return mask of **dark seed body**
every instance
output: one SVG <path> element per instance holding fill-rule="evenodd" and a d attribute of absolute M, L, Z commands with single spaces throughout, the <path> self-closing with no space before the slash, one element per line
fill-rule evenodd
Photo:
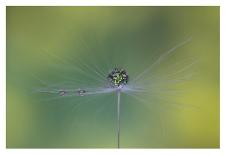
<path fill-rule="evenodd" d="M 114 69 L 109 73 L 107 79 L 108 77 L 109 82 L 114 86 L 116 87 L 120 87 L 127 84 L 128 82 L 128 77 L 127 72 L 123 69 L 116 68 Z"/>

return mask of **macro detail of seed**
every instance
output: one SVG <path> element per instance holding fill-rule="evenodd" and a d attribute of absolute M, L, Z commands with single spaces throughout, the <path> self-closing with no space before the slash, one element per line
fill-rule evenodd
<path fill-rule="evenodd" d="M 122 87 L 128 83 L 128 77 L 129 79 L 127 72 L 123 69 L 118 68 L 114 68 L 108 75 L 108 77 L 107 77 L 110 83 L 115 87 Z"/>

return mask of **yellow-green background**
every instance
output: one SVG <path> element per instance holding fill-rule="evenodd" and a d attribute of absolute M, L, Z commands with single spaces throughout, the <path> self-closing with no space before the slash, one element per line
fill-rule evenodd
<path fill-rule="evenodd" d="M 187 57 L 193 57 L 198 59 L 199 63 L 194 67 L 197 74 L 190 82 L 184 85 L 184 89 L 188 92 L 178 98 L 171 96 L 171 100 L 179 100 L 180 102 L 197 106 L 197 108 L 170 106 L 153 106 L 148 110 L 136 101 L 122 94 L 121 147 L 140 148 L 219 148 L 219 142 L 219 30 L 219 7 L 18 7 L 8 6 L 7 11 L 7 125 L 7 148 L 14 148 L 97 148 L 101 147 L 108 148 L 116 147 L 115 127 L 116 123 L 116 94 L 109 95 L 85 97 L 82 99 L 48 100 L 48 95 L 35 94 L 33 90 L 40 82 L 37 77 L 54 84 L 63 81 L 56 75 L 78 77 L 87 86 L 93 82 L 85 79 L 70 70 L 62 69 L 59 61 L 52 60 L 52 53 L 61 59 L 70 58 L 84 58 L 83 63 L 90 64 L 94 63 L 106 70 L 107 62 L 126 68 L 131 76 L 135 75 L 151 63 L 157 53 L 168 49 L 187 37 L 192 36 L 192 41 L 179 50 L 180 54 L 172 58 L 169 62 L 173 63 Z M 85 100 L 91 100 L 93 104 L 82 105 L 76 110 L 71 110 L 74 102 L 85 102 Z M 51 64 L 57 64 L 61 70 L 57 71 L 51 68 Z M 151 97 L 145 99 L 157 103 Z M 169 74 L 174 68 L 166 70 Z M 107 106 L 102 105 L 106 102 L 110 102 Z M 160 72 L 160 76 L 164 76 L 164 72 Z M 164 64 L 159 68 L 164 70 Z M 63 67 L 68 67 L 65 63 Z M 90 71 L 86 72 L 91 75 Z"/>

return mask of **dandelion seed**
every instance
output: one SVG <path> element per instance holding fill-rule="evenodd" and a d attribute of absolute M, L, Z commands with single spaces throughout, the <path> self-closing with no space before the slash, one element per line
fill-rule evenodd
<path fill-rule="evenodd" d="M 108 74 L 104 72 L 99 72 L 86 64 L 87 68 L 98 76 L 96 79 L 93 75 L 90 75 L 90 78 L 94 79 L 101 82 L 102 86 L 100 87 L 95 87 L 91 88 L 89 87 L 75 88 L 65 89 L 54 89 L 48 88 L 43 90 L 39 90 L 39 92 L 58 94 L 61 96 L 77 96 L 96 95 L 100 95 L 108 93 L 115 93 L 117 96 L 117 132 L 116 136 L 117 142 L 117 147 L 120 148 L 120 114 L 121 92 L 137 98 L 140 100 L 137 95 L 144 94 L 149 96 L 153 96 L 156 94 L 166 93 L 167 85 L 174 84 L 179 81 L 173 82 L 178 79 L 165 79 L 161 77 L 157 76 L 157 78 L 154 76 L 147 76 L 152 70 L 156 65 L 160 65 L 160 62 L 168 58 L 171 53 L 188 42 L 192 38 L 190 38 L 178 44 L 174 47 L 164 53 L 154 62 L 142 72 L 135 76 L 129 83 L 129 76 L 126 70 L 122 68 L 117 67 L 112 69 Z M 183 68 L 173 73 L 173 75 L 180 73 L 187 69 L 190 65 L 185 67 L 187 68 Z M 85 74 L 83 75 L 89 75 L 84 70 L 75 68 Z M 68 64 L 68 62 L 65 63 Z M 144 102 L 146 102 L 142 99 Z M 61 58 L 60 59 L 62 62 Z"/>
<path fill-rule="evenodd" d="M 128 79 L 129 77 L 127 73 L 124 69 L 114 68 L 111 72 L 110 74 L 109 72 L 107 79 L 108 77 L 109 82 L 115 87 L 118 88 L 117 91 L 117 145 L 119 149 L 120 147 L 120 96 L 121 92 L 120 92 L 123 87 L 128 83 Z"/>

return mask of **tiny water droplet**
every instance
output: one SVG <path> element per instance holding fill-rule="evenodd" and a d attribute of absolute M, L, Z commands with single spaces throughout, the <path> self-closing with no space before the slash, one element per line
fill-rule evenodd
<path fill-rule="evenodd" d="M 85 90 L 79 89 L 77 92 L 78 95 L 80 96 L 84 96 L 86 92 Z"/>
<path fill-rule="evenodd" d="M 66 95 L 66 91 L 62 90 L 59 90 L 59 95 L 62 96 Z"/>

